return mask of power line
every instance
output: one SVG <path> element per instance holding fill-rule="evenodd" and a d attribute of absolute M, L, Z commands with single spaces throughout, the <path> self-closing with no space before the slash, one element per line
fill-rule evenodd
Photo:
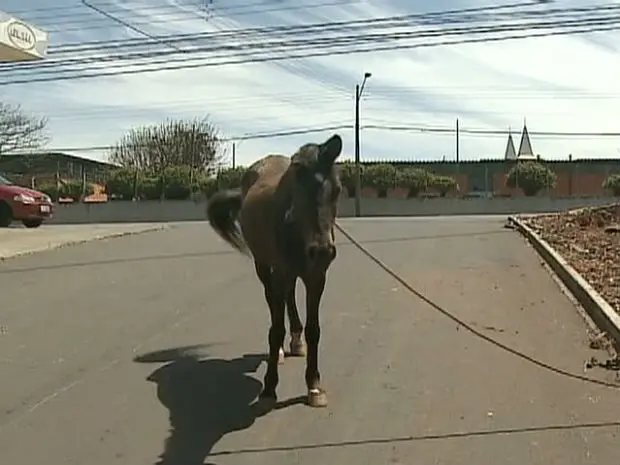
<path fill-rule="evenodd" d="M 185 57 L 180 59 L 152 60 L 148 63 L 109 65 L 104 69 L 86 70 L 68 70 L 82 73 L 78 75 L 60 75 L 56 72 L 52 75 L 3 81 L 0 85 L 20 84 L 34 82 L 43 82 L 120 75 L 135 74 L 167 70 L 187 69 L 231 64 L 254 63 L 290 59 L 362 53 L 381 51 L 450 45 L 468 43 L 499 41 L 558 35 L 568 35 L 607 30 L 615 30 L 620 28 L 620 18 L 593 24 L 585 20 L 570 23 L 567 30 L 559 30 L 523 33 L 516 25 L 503 26 L 498 32 L 517 29 L 518 33 L 493 37 L 477 37 L 461 39 L 409 44 L 366 46 L 359 46 L 359 42 L 376 42 L 424 38 L 433 38 L 471 33 L 472 28 L 458 28 L 447 31 L 426 31 L 419 33 L 408 32 L 397 34 L 368 34 L 360 36 L 346 36 L 338 38 L 318 38 L 311 42 L 309 40 L 272 42 L 267 49 L 259 43 L 246 45 L 220 46 L 219 50 L 224 51 L 232 48 L 234 52 L 214 57 L 203 57 L 194 59 L 203 61 L 196 63 L 188 63 L 189 59 Z M 273 54 L 302 50 L 310 49 L 302 55 L 292 53 L 280 55 Z M 258 47 L 258 53 L 271 53 L 271 56 L 250 56 Z M 496 31 L 488 28 L 476 30 L 483 33 Z M 126 69 L 131 66 L 143 66 L 137 69 Z M 99 71 L 85 75 L 84 71 Z M 216 45 L 211 51 L 219 51 Z M 180 61 L 180 64 L 172 64 Z"/>
<path fill-rule="evenodd" d="M 496 5 L 456 10 L 438 11 L 419 14 L 428 16 L 426 23 L 435 24 L 447 21 L 467 21 L 506 17 L 508 16 L 526 18 L 535 15 L 546 15 L 562 13 L 568 13 L 577 14 L 581 16 L 588 13 L 618 7 L 612 4 L 593 5 L 585 7 L 557 8 L 548 8 L 541 10 L 531 10 L 527 8 L 543 5 L 550 2 L 532 1 L 520 4 Z M 157 11 L 150 16 L 162 17 L 162 19 L 150 19 L 146 21 L 132 20 L 133 25 L 150 25 L 163 23 L 193 21 L 197 19 L 199 13 L 206 11 L 198 7 L 192 13 L 175 5 L 162 5 L 160 6 L 147 8 L 146 11 Z M 283 6 L 269 8 L 247 9 L 246 7 L 264 6 L 274 2 L 239 4 L 227 6 L 209 6 L 208 13 L 224 13 L 229 18 L 261 13 L 307 9 L 309 5 Z M 334 0 L 321 4 L 311 4 L 313 10 L 320 7 L 335 6 L 357 3 L 361 0 Z M 81 19 L 74 22 L 80 26 L 72 30 L 63 27 L 63 31 L 84 30 L 85 23 L 81 16 L 88 16 L 87 12 L 83 12 L 65 17 L 69 19 Z M 107 8 L 106 12 L 112 15 L 116 15 L 132 10 L 121 7 Z M 110 27 L 108 24 L 97 27 L 92 26 L 87 28 L 91 30 Z M 171 18 L 181 14 L 186 14 L 192 16 L 189 18 Z M 64 16 L 56 17 L 55 26 L 59 24 L 58 19 L 65 19 Z M 62 25 L 73 24 L 73 20 L 69 22 L 59 23 Z M 245 7 L 244 11 L 236 11 Z M 32 18 L 33 22 L 38 18 Z M 514 11 L 505 12 L 510 9 Z M 457 18 L 458 13 L 461 17 Z"/>
<path fill-rule="evenodd" d="M 228 34 L 253 33 L 259 33 L 263 34 L 281 32 L 292 28 L 300 31 L 316 29 L 331 24 L 339 28 L 344 28 L 350 25 L 378 22 L 388 20 L 400 20 L 404 26 L 428 26 L 466 24 L 484 21 L 516 20 L 551 19 L 580 19 L 584 17 L 592 18 L 594 13 L 601 17 L 602 13 L 611 18 L 620 11 L 620 5 L 610 5 L 539 10 L 531 10 L 515 11 L 516 4 L 482 7 L 408 14 L 381 18 L 369 18 L 361 20 L 317 23 L 302 25 L 285 25 L 244 28 L 238 28 L 222 32 Z M 76 48 L 99 46 L 104 47 L 108 45 L 120 46 L 125 45 L 149 45 L 149 42 L 139 38 L 104 40 L 67 44 L 57 47 L 51 46 L 49 56 L 69 50 L 75 51 Z M 158 41 L 197 37 L 205 35 L 210 38 L 210 33 L 197 33 L 175 34 L 159 36 L 155 36 Z M 331 3 L 318 3 L 312 7 L 317 8 L 331 5 Z M 526 7 L 534 5 L 530 3 L 521 5 Z"/>
<path fill-rule="evenodd" d="M 62 53 L 74 53 L 78 51 L 97 51 L 121 48 L 154 45 L 162 41 L 170 42 L 223 39 L 238 39 L 243 37 L 260 35 L 262 39 L 266 35 L 279 36 L 285 33 L 292 36 L 304 33 L 313 33 L 333 31 L 350 33 L 354 30 L 365 30 L 370 26 L 377 27 L 419 26 L 426 20 L 440 18 L 439 13 L 441 13 L 442 24 L 450 24 L 471 23 L 471 20 L 463 21 L 456 20 L 448 21 L 446 18 L 457 13 L 475 11 L 482 11 L 481 7 L 472 9 L 450 10 L 442 12 L 426 13 L 417 13 L 376 18 L 372 18 L 342 21 L 331 21 L 318 23 L 240 28 L 235 28 L 213 32 L 206 32 L 190 33 L 155 36 L 151 39 L 137 38 L 82 42 L 74 44 L 69 44 L 58 48 L 50 47 L 49 57 Z M 32 65 L 28 63 L 13 64 L 13 66 L 19 66 Z M 437 25 L 431 21 L 431 25 Z"/>
<path fill-rule="evenodd" d="M 354 30 L 365 30 L 370 25 L 376 27 L 421 27 L 472 24 L 483 20 L 471 14 L 476 11 L 479 17 L 481 11 L 485 11 L 491 8 L 474 8 L 472 9 L 451 10 L 440 12 L 420 13 L 347 21 L 336 21 L 297 25 L 284 25 L 260 27 L 238 28 L 215 32 L 204 32 L 155 36 L 154 40 L 147 40 L 139 38 L 89 42 L 70 45 L 50 50 L 49 56 L 62 53 L 100 50 L 123 47 L 130 44 L 132 47 L 153 45 L 155 41 L 194 41 L 203 39 L 212 40 L 216 38 L 238 38 L 242 36 L 269 35 L 310 33 L 325 32 L 329 30 L 349 33 Z M 620 11 L 620 4 L 611 10 L 607 8 L 603 9 L 583 8 L 579 15 L 575 15 L 574 9 L 552 10 L 520 15 L 522 20 L 548 20 L 552 19 L 559 20 L 582 19 L 586 13 L 591 13 L 587 16 L 588 20 L 614 19 Z M 502 16 L 497 13 L 492 15 L 486 14 L 496 21 L 488 24 L 489 18 L 483 18 L 487 20 L 486 27 L 495 25 Z M 535 24 L 517 23 L 522 27 L 535 26 Z M 502 19 L 510 19 L 514 23 L 515 19 L 513 14 Z M 498 6 L 493 9 L 503 8 L 509 6 Z"/>
<path fill-rule="evenodd" d="M 232 5 L 228 7 L 222 7 L 212 8 L 212 11 L 226 13 L 226 17 L 237 18 L 251 15 L 289 11 L 302 10 L 310 8 L 341 6 L 361 2 L 361 0 L 333 0 L 319 5 L 308 5 L 282 6 L 267 8 L 240 8 L 244 5 Z M 182 23 L 208 19 L 209 12 L 204 12 L 206 16 L 197 16 L 202 11 L 189 12 L 172 5 L 168 6 L 163 5 L 155 8 L 174 8 L 174 11 L 160 11 L 153 8 L 146 8 L 147 13 L 154 10 L 151 16 L 156 16 L 160 19 L 136 20 L 130 22 L 135 26 L 144 26 L 163 25 L 173 23 Z M 82 12 L 82 13 L 68 16 L 69 21 L 61 22 L 57 21 L 45 28 L 50 32 L 67 32 L 89 30 L 112 29 L 119 24 L 102 24 L 101 18 L 93 18 L 92 13 Z M 127 11 L 127 9 L 119 9 L 106 11 L 113 16 Z M 36 19 L 30 19 L 32 23 L 37 23 Z M 84 20 L 89 17 L 94 21 Z M 67 27 L 75 24 L 75 27 Z"/>
<path fill-rule="evenodd" d="M 220 12 L 225 13 L 253 9 L 258 12 L 268 10 L 277 5 L 276 11 L 285 10 L 291 6 L 285 6 L 287 2 L 270 0 L 259 2 L 244 2 L 221 6 L 211 5 L 204 7 L 198 4 L 180 6 L 175 4 L 153 5 L 140 6 L 140 12 L 156 14 L 170 20 L 170 16 L 182 14 L 189 14 L 187 10 L 193 8 L 197 12 Z M 61 7 L 49 9 L 56 11 L 65 11 L 67 12 L 54 14 L 46 9 L 32 9 L 21 11 L 13 11 L 12 14 L 35 23 L 45 22 L 51 18 L 55 21 L 51 25 L 83 24 L 83 18 L 93 16 L 89 10 L 83 7 L 83 3 L 79 2 L 68 9 Z M 105 2 L 97 1 L 97 7 L 113 15 L 136 11 L 131 8 L 132 4 L 120 5 L 116 2 Z M 337 4 L 342 4 L 358 2 L 361 0 L 331 0 Z M 301 8 L 309 8 L 306 4 Z"/>
<path fill-rule="evenodd" d="M 266 139 L 311 134 L 332 131 L 337 131 L 353 129 L 353 124 L 341 124 L 337 125 L 329 125 L 310 128 L 268 132 L 263 132 L 218 138 L 219 142 L 227 142 Z M 435 134 L 447 134 L 454 135 L 457 131 L 452 127 L 447 127 L 412 125 L 387 125 L 367 124 L 361 126 L 361 130 L 378 130 L 402 132 L 411 132 Z M 530 136 L 577 137 L 620 137 L 620 132 L 592 132 L 548 131 L 528 131 Z M 50 152 L 76 152 L 113 150 L 115 145 L 101 145 L 99 146 L 90 146 L 44 149 Z M 502 135 L 506 136 L 511 132 L 507 130 L 475 129 L 459 128 L 459 134 L 486 135 Z"/>

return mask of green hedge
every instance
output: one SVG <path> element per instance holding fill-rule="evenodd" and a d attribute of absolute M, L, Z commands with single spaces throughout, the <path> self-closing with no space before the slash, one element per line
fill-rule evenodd
<path fill-rule="evenodd" d="M 222 169 L 214 177 L 203 173 L 190 173 L 190 168 L 181 166 L 167 169 L 161 174 L 131 170 L 127 168 L 118 169 L 110 172 L 106 184 L 106 192 L 111 200 L 130 200 L 135 197 L 147 200 L 151 200 L 163 198 L 171 200 L 181 200 L 190 198 L 194 194 L 203 194 L 208 197 L 220 189 L 239 187 L 246 168 L 241 167 Z M 376 188 L 380 197 L 385 197 L 390 189 L 399 188 L 406 189 L 410 198 L 428 192 L 434 192 L 442 196 L 459 188 L 453 177 L 437 175 L 423 168 L 397 168 L 389 163 L 361 166 L 362 187 Z M 350 198 L 355 195 L 355 166 L 351 161 L 338 164 L 341 181 Z"/>
<path fill-rule="evenodd" d="M 216 177 L 210 176 L 206 173 L 193 171 L 188 166 L 177 166 L 166 169 L 161 173 L 156 173 L 145 171 L 138 171 L 128 168 L 121 168 L 109 172 L 105 187 L 105 191 L 110 200 L 131 200 L 135 198 L 146 200 L 156 200 L 160 199 L 175 200 L 186 200 L 194 194 L 204 194 L 208 197 L 219 189 L 238 187 L 245 168 L 225 169 L 219 171 Z"/>
<path fill-rule="evenodd" d="M 52 201 L 57 202 L 59 198 L 69 198 L 79 202 L 82 196 L 82 181 L 70 180 L 61 182 L 58 187 L 55 183 L 46 183 L 36 186 L 37 190 L 51 197 Z M 84 197 L 94 194 L 94 184 L 87 182 L 85 186 Z"/>
<path fill-rule="evenodd" d="M 556 174 L 542 163 L 531 161 L 525 162 L 518 162 L 508 173 L 506 182 L 509 188 L 520 188 L 526 196 L 534 196 L 544 189 L 552 189 L 555 187 L 557 180 Z"/>

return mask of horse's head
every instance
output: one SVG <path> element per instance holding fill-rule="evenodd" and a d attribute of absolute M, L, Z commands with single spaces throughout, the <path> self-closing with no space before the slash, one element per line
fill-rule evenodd
<path fill-rule="evenodd" d="M 342 138 L 338 135 L 334 135 L 321 144 L 308 143 L 302 146 L 292 157 L 290 166 L 292 182 L 291 202 L 285 216 L 285 221 L 293 223 L 304 248 L 305 261 L 312 266 L 326 267 L 332 262 L 336 255 L 334 240 L 333 227 L 336 219 L 338 199 L 341 191 L 341 183 L 334 163 L 342 151 Z"/>

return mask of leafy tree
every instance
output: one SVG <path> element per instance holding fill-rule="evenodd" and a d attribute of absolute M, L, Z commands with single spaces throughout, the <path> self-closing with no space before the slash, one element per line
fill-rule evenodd
<path fill-rule="evenodd" d="M 620 174 L 613 174 L 608 177 L 603 183 L 603 188 L 611 191 L 612 195 L 616 196 L 620 196 Z"/>
<path fill-rule="evenodd" d="M 407 167 L 398 171 L 398 186 L 408 189 L 408 197 L 411 198 L 416 197 L 427 189 L 431 178 L 431 173 L 424 169 Z"/>
<path fill-rule="evenodd" d="M 448 193 L 458 188 L 457 180 L 452 177 L 441 175 L 433 175 L 430 180 L 429 184 L 431 188 L 438 192 L 441 197 L 445 197 Z"/>
<path fill-rule="evenodd" d="M 110 155 L 110 160 L 124 167 L 130 167 L 162 174 L 165 169 L 177 166 L 184 166 L 189 167 L 190 177 L 203 172 L 211 172 L 221 160 L 221 142 L 216 130 L 207 118 L 190 120 L 168 120 L 156 125 L 146 126 L 132 129 L 117 142 Z"/>
<path fill-rule="evenodd" d="M 364 184 L 377 190 L 378 197 L 383 198 L 387 196 L 387 189 L 395 187 L 397 178 L 397 170 L 393 165 L 385 163 L 386 164 L 379 164 L 368 166 L 364 172 Z"/>
<path fill-rule="evenodd" d="M 12 105 L 0 102 L 0 156 L 7 153 L 21 151 L 37 149 L 49 141 L 49 136 L 46 130 L 47 126 L 47 119 L 43 117 L 37 117 L 32 115 L 28 115 L 19 105 Z"/>
<path fill-rule="evenodd" d="M 541 189 L 550 189 L 554 187 L 557 179 L 556 174 L 543 164 L 538 162 L 519 162 L 508 172 L 507 181 L 508 188 L 521 188 L 526 196 L 535 196 Z"/>

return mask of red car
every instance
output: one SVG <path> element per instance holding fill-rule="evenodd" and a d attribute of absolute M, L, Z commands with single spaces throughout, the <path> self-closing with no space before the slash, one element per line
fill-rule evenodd
<path fill-rule="evenodd" d="M 53 204 L 49 196 L 43 193 L 17 185 L 0 176 L 0 227 L 7 227 L 15 220 L 21 221 L 23 225 L 29 228 L 34 228 L 38 227 L 47 219 L 51 218 L 53 211 Z"/>

